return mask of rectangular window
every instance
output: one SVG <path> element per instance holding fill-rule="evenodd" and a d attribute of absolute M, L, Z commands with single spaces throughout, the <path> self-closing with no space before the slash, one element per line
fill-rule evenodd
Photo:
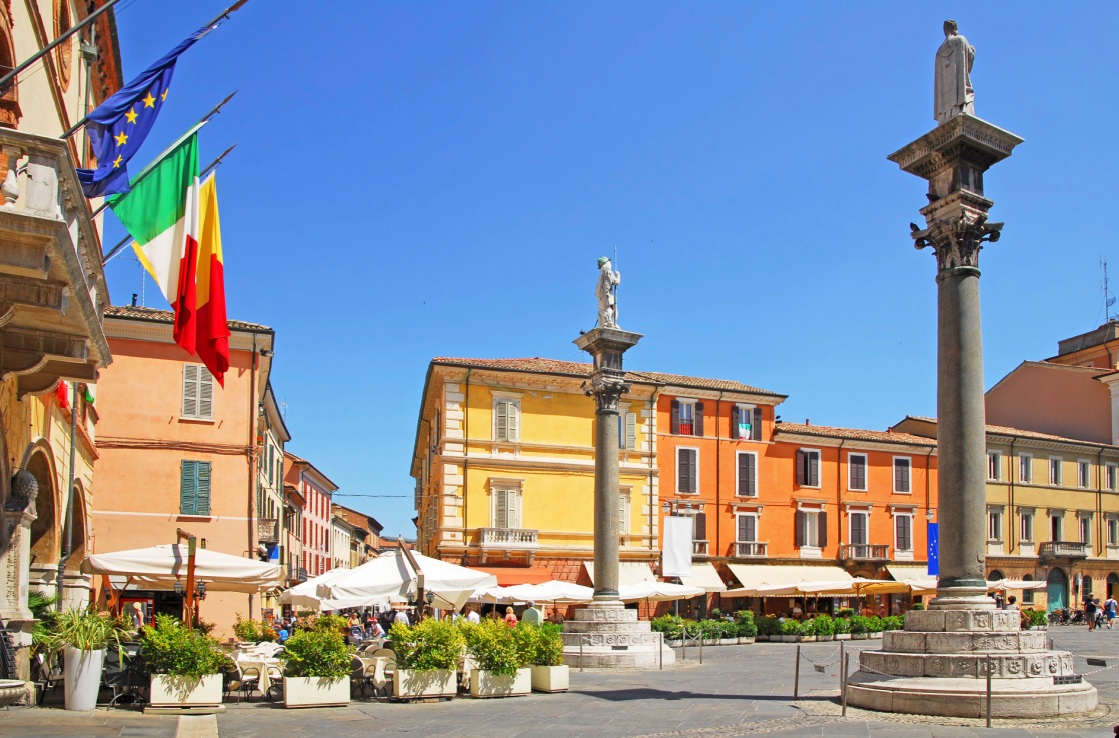
<path fill-rule="evenodd" d="M 619 491 L 619 531 L 622 536 L 629 535 L 630 531 L 631 490 L 628 488 L 621 488 Z"/>
<path fill-rule="evenodd" d="M 827 519 L 826 512 L 819 510 L 797 510 L 795 516 L 795 541 L 797 547 L 810 547 L 823 548 L 827 546 Z"/>
<path fill-rule="evenodd" d="M 820 475 L 819 471 L 820 461 L 820 450 L 801 449 L 796 452 L 796 484 L 803 487 L 820 487 Z"/>
<path fill-rule="evenodd" d="M 752 543 L 757 542 L 757 528 L 758 518 L 757 514 L 739 514 L 737 517 L 738 542 Z"/>
<path fill-rule="evenodd" d="M 848 488 L 854 491 L 867 491 L 867 466 L 868 458 L 866 454 L 856 453 L 849 453 L 848 460 L 849 475 Z"/>
<path fill-rule="evenodd" d="M 1019 462 L 1019 481 L 1025 483 L 1032 483 L 1032 469 L 1033 455 L 1023 453 L 1018 456 Z"/>
<path fill-rule="evenodd" d="M 1049 484 L 1055 486 L 1061 485 L 1062 481 L 1062 461 L 1061 457 L 1049 457 Z"/>
<path fill-rule="evenodd" d="M 905 514 L 895 514 L 895 551 L 904 552 L 911 552 L 913 548 L 912 523 L 912 516 Z"/>
<path fill-rule="evenodd" d="M 738 473 L 737 494 L 741 496 L 753 497 L 757 496 L 757 454 L 752 452 L 738 452 Z"/>
<path fill-rule="evenodd" d="M 1024 512 L 1020 514 L 1020 540 L 1024 543 L 1028 543 L 1033 541 L 1033 514 Z"/>
<path fill-rule="evenodd" d="M 636 450 L 637 446 L 636 435 L 637 421 L 637 417 L 636 413 L 620 413 L 618 417 L 618 432 L 619 448 L 623 450 Z"/>
<path fill-rule="evenodd" d="M 1091 516 L 1080 516 L 1078 519 L 1079 526 L 1080 542 L 1086 544 L 1091 544 L 1091 526 L 1092 520 Z"/>
<path fill-rule="evenodd" d="M 520 401 L 513 399 L 497 399 L 494 403 L 494 422 L 493 437 L 496 442 L 517 442 L 519 438 L 519 427 Z"/>
<path fill-rule="evenodd" d="M 894 457 L 893 463 L 894 469 L 894 493 L 908 494 L 911 493 L 911 459 L 908 457 Z"/>
<path fill-rule="evenodd" d="M 704 436 L 704 408 L 702 402 L 694 400 L 674 399 L 671 405 L 671 433 L 678 435 L 697 436 Z"/>
<path fill-rule="evenodd" d="M 1119 466 L 1113 463 L 1109 463 L 1105 465 L 1106 475 L 1106 488 L 1111 491 L 1116 491 L 1119 487 Z"/>
<path fill-rule="evenodd" d="M 1119 545 L 1119 519 L 1113 518 L 1108 518 L 1106 522 L 1107 524 L 1107 545 L 1112 546 Z"/>
<path fill-rule="evenodd" d="M 213 376 L 205 366 L 194 364 L 183 364 L 183 384 L 181 417 L 185 419 L 204 420 L 213 420 Z"/>
<path fill-rule="evenodd" d="M 749 405 L 738 404 L 732 408 L 731 431 L 731 438 L 745 440 L 762 440 L 761 430 L 762 426 L 762 411 L 760 407 Z"/>
<path fill-rule="evenodd" d="M 494 488 L 492 496 L 493 500 L 492 518 L 495 528 L 520 528 L 520 490 L 515 488 Z"/>
<path fill-rule="evenodd" d="M 1050 533 L 1051 541 L 1055 542 L 1059 542 L 1063 541 L 1063 514 L 1052 514 L 1050 517 Z"/>
<path fill-rule="evenodd" d="M 988 540 L 993 541 L 1002 541 L 1002 514 L 1001 510 L 988 510 Z"/>
<path fill-rule="evenodd" d="M 992 451 L 987 451 L 988 473 L 988 480 L 999 480 L 1001 477 L 1001 453 Z"/>
<path fill-rule="evenodd" d="M 696 494 L 698 490 L 698 449 L 688 448 L 677 448 L 677 494 Z"/>
<path fill-rule="evenodd" d="M 1091 484 L 1090 477 L 1090 461 L 1086 460 L 1079 460 L 1077 465 L 1078 471 L 1078 486 L 1081 488 L 1089 488 Z"/>
<path fill-rule="evenodd" d="M 849 512 L 850 532 L 850 543 L 856 545 L 863 545 L 867 544 L 867 533 L 868 515 L 864 512 Z"/>
<path fill-rule="evenodd" d="M 211 462 L 182 460 L 180 478 L 180 515 L 210 516 L 211 482 Z"/>
<path fill-rule="evenodd" d="M 1035 591 L 1031 589 L 1023 589 L 1022 603 L 1028 605 L 1034 605 L 1034 597 Z M 1025 575 L 1025 581 L 1032 581 L 1032 577 L 1029 575 Z"/>

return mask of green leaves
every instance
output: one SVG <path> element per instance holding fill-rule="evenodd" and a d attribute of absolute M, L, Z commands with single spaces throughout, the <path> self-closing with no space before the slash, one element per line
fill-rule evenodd
<path fill-rule="evenodd" d="M 48 652 L 57 652 L 67 646 L 83 650 L 101 650 L 113 646 L 119 647 L 123 639 L 129 633 L 129 627 L 125 621 L 108 613 L 89 610 L 72 610 L 60 613 L 43 612 L 43 619 L 33 629 L 33 640 L 37 647 Z"/>
<path fill-rule="evenodd" d="M 464 646 L 464 630 L 453 623 L 430 618 L 411 626 L 395 622 L 390 629 L 390 635 L 397 658 L 398 667 L 411 670 L 424 671 L 456 668 Z"/>
<path fill-rule="evenodd" d="M 468 651 L 478 664 L 478 668 L 491 671 L 498 675 L 512 676 L 526 664 L 523 640 L 515 639 L 511 628 L 502 621 L 488 619 L 476 624 L 470 624 L 463 629 Z"/>
<path fill-rule="evenodd" d="M 188 629 L 176 618 L 162 614 L 156 616 L 155 625 L 141 627 L 141 656 L 151 673 L 191 677 L 195 678 L 218 673 L 229 661 L 216 640 L 201 631 Z"/>
<path fill-rule="evenodd" d="M 285 662 L 285 675 L 295 677 L 320 677 L 336 679 L 349 675 L 352 656 L 352 652 L 343 635 L 331 627 L 325 627 L 320 629 L 298 631 L 285 642 L 285 649 L 279 657 Z"/>

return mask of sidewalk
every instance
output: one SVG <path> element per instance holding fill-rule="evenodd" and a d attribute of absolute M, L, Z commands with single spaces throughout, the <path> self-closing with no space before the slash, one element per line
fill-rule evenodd
<path fill-rule="evenodd" d="M 1119 668 L 1108 668 L 1087 677 L 1100 691 L 1101 707 L 1094 715 L 1041 721 L 995 721 L 993 730 L 984 729 L 984 720 L 933 718 L 876 713 L 849 708 L 847 718 L 840 717 L 837 643 L 802 644 L 800 700 L 792 701 L 795 644 L 754 644 L 704 649 L 704 664 L 698 665 L 696 649 L 688 649 L 687 660 L 665 671 L 571 672 L 572 691 L 562 694 L 488 700 L 458 699 L 442 703 L 410 704 L 356 700 L 346 708 L 288 710 L 271 703 L 231 704 L 215 721 L 222 737 L 274 738 L 279 734 L 365 736 L 382 734 L 517 736 L 630 736 L 744 736 L 748 735 L 908 737 L 1005 736 L 1009 738 L 1051 736 L 1110 738 L 1119 719 Z M 55 710 L 16 708 L 0 715 L 0 736 L 176 736 L 176 718 L 147 716 L 123 710 L 82 715 Z M 1109 658 L 1109 667 L 1119 667 L 1119 630 L 1089 633 L 1082 627 L 1054 627 L 1051 632 L 1057 646 L 1081 655 Z M 880 648 L 880 641 L 849 642 L 852 651 Z M 1077 658 L 1078 673 L 1096 671 Z M 812 662 L 824 665 L 818 673 Z"/>

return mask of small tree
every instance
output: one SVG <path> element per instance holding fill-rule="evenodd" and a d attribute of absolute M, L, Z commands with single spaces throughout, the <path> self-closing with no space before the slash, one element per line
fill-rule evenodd
<path fill-rule="evenodd" d="M 285 649 L 279 657 L 285 662 L 285 675 L 293 677 L 316 677 L 332 679 L 339 679 L 349 674 L 352 656 L 352 652 L 341 633 L 329 628 L 322 628 L 308 631 L 300 631 L 292 635 L 285 643 Z"/>
<path fill-rule="evenodd" d="M 523 654 L 514 638 L 511 630 L 503 621 L 485 620 L 478 624 L 473 624 L 464 630 L 467 649 L 477 662 L 479 669 L 491 671 L 498 675 L 509 676 L 515 675 L 518 669 L 524 666 Z"/>
<path fill-rule="evenodd" d="M 390 629 L 390 634 L 397 657 L 398 668 L 420 671 L 443 670 L 456 668 L 464 647 L 464 629 L 452 623 L 431 618 L 411 626 L 401 623 L 394 623 Z"/>
<path fill-rule="evenodd" d="M 214 638 L 200 631 L 188 628 L 172 616 L 161 614 L 156 616 L 155 625 L 142 627 L 140 631 L 140 656 L 150 673 L 197 678 L 217 673 L 230 661 Z"/>

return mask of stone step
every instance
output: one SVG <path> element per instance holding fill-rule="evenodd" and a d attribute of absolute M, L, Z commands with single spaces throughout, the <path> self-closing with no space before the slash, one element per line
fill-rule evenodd
<path fill-rule="evenodd" d="M 650 632 L 650 625 L 646 622 L 624 623 L 612 623 L 577 621 L 568 620 L 564 624 L 564 632 L 571 632 L 587 633 L 598 632 Z"/>
<path fill-rule="evenodd" d="M 905 614 L 905 630 L 920 632 L 1020 632 L 1020 613 L 1015 610 L 914 610 Z"/>
<path fill-rule="evenodd" d="M 605 622 L 638 622 L 637 610 L 620 607 L 590 607 L 590 608 L 577 608 L 574 620 Z"/>
<path fill-rule="evenodd" d="M 907 653 L 933 654 L 983 652 L 1040 653 L 1048 650 L 1048 634 L 1043 631 L 1002 632 L 998 631 L 976 632 L 936 632 L 888 631 L 883 634 L 883 651 Z"/>
<path fill-rule="evenodd" d="M 642 633 L 621 633 L 617 632 L 603 633 L 565 633 L 562 636 L 566 649 L 577 649 L 581 644 L 584 648 L 641 647 L 650 647 L 655 648 L 661 641 L 660 634 L 648 632 Z"/>
<path fill-rule="evenodd" d="M 867 670 L 894 676 L 911 677 L 986 678 L 987 656 L 975 654 L 915 654 L 884 651 L 865 651 L 860 654 L 860 665 Z M 1074 674 L 1073 657 L 1071 653 L 1059 651 L 1047 651 L 1042 653 L 1024 654 L 992 654 L 991 659 L 992 678 L 1005 679 L 1060 676 Z"/>

